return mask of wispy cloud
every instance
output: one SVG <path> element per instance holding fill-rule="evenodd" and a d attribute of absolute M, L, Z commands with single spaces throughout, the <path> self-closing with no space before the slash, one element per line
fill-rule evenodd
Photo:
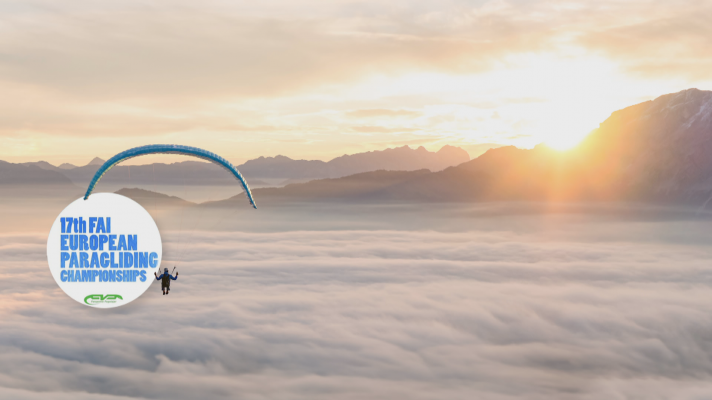
<path fill-rule="evenodd" d="M 402 117 L 416 117 L 421 115 L 421 113 L 415 111 L 403 110 L 377 109 L 363 109 L 361 110 L 356 110 L 347 112 L 346 115 L 350 117 L 357 118 L 389 117 L 395 118 Z"/>

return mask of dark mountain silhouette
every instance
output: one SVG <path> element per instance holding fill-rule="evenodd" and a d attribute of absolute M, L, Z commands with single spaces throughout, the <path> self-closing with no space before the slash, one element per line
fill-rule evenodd
<path fill-rule="evenodd" d="M 712 198 L 712 92 L 691 89 L 668 95 L 615 112 L 595 130 L 574 150 L 559 152 L 542 145 L 529 150 L 510 146 L 490 150 L 476 159 L 442 171 L 404 174 L 398 180 L 388 180 L 381 171 L 334 179 L 287 186 L 283 188 L 255 190 L 255 196 L 258 201 L 261 197 L 293 199 L 308 198 L 316 193 L 326 199 L 385 201 L 427 201 L 448 202 L 471 201 L 603 201 L 614 200 L 680 203 L 699 206 Z"/>
<path fill-rule="evenodd" d="M 64 163 L 57 167 L 45 161 L 40 161 L 36 162 L 29 162 L 19 164 L 28 166 L 33 165 L 46 170 L 58 171 L 63 173 L 67 170 L 78 168 L 78 167 L 72 164 L 68 163 Z M 100 158 L 96 157 L 86 165 L 92 169 L 96 172 L 96 169 L 104 163 L 105 161 Z"/>
<path fill-rule="evenodd" d="M 707 198 L 712 190 L 712 92 L 690 89 L 677 93 L 671 94 L 615 112 L 593 133 L 582 144 L 578 150 L 583 162 L 607 179 L 625 187 L 634 196 L 650 196 L 654 198 L 695 202 L 702 198 Z"/>
<path fill-rule="evenodd" d="M 248 179 L 253 177 L 258 178 L 295 179 L 307 179 L 322 178 L 328 176 L 328 171 L 327 162 L 316 160 L 296 160 L 283 156 L 279 155 L 274 157 L 260 157 L 256 159 L 250 160 L 241 165 L 237 166 L 238 170 Z"/>
<path fill-rule="evenodd" d="M 98 157 L 96 157 L 90 161 L 87 165 L 88 166 L 100 166 L 104 164 L 105 162 L 106 161 Z"/>
<path fill-rule="evenodd" d="M 39 163 L 17 164 L 0 161 L 0 185 L 34 185 L 38 184 L 51 185 L 65 185 L 74 186 L 70 180 L 62 174 L 51 169 L 45 168 Z"/>
<path fill-rule="evenodd" d="M 363 172 L 380 170 L 405 171 L 424 169 L 436 171 L 465 162 L 469 161 L 469 154 L 461 148 L 446 145 L 437 152 L 431 152 L 422 147 L 413 150 L 407 146 L 389 149 L 340 156 L 328 162 L 318 161 L 294 160 L 284 156 L 268 157 L 261 157 L 242 164 L 238 168 L 246 177 L 292 179 L 312 179 L 341 177 Z"/>
<path fill-rule="evenodd" d="M 350 200 L 361 200 L 370 201 L 376 198 L 375 194 L 394 185 L 431 174 L 429 170 L 407 171 L 390 171 L 381 170 L 372 172 L 357 174 L 342 178 L 315 180 L 305 183 L 288 185 L 283 188 L 264 188 L 252 190 L 254 195 L 259 197 L 258 206 L 275 202 L 286 201 L 317 201 L 322 202 Z M 199 206 L 206 207 L 230 207 L 244 205 L 246 200 L 243 192 L 228 199 L 203 203 Z"/>
<path fill-rule="evenodd" d="M 45 170 L 56 171 L 60 170 L 59 169 L 59 168 L 47 162 L 43 161 L 40 161 L 36 162 L 31 162 L 21 163 L 17 165 L 29 166 L 33 166 L 38 167 Z"/>
<path fill-rule="evenodd" d="M 81 194 L 81 189 L 75 185 L 65 176 L 59 172 L 49 169 L 43 163 L 21 164 L 17 164 L 0 161 L 0 192 L 3 197 L 41 196 L 46 197 L 73 197 Z"/>
<path fill-rule="evenodd" d="M 361 199 L 366 199 L 386 189 L 412 180 L 416 180 L 425 176 L 431 175 L 430 171 L 424 169 L 415 171 L 389 171 L 381 170 L 372 172 L 356 174 L 347 177 L 331 179 L 316 180 L 301 184 L 288 185 L 284 188 L 264 188 L 255 190 L 255 195 L 259 195 L 261 199 L 286 196 L 299 199 L 310 200 L 327 200 L 344 198 Z"/>
<path fill-rule="evenodd" d="M 164 194 L 142 189 L 134 188 L 124 188 L 114 192 L 116 193 L 132 199 L 143 206 L 144 208 L 151 209 L 158 207 L 159 208 L 176 208 L 193 206 L 196 204 L 174 196 L 169 196 Z"/>
<path fill-rule="evenodd" d="M 341 156 L 332 160 L 328 163 L 330 173 L 329 177 L 336 177 L 370 171 L 379 170 L 402 171 L 410 171 L 422 169 L 427 169 L 431 171 L 437 171 L 469 161 L 469 154 L 461 148 L 446 145 L 435 153 L 427 151 L 423 146 L 413 150 L 406 146 L 378 151 Z"/>

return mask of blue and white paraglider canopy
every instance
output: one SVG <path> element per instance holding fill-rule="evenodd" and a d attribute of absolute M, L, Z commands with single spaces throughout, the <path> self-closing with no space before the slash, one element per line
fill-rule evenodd
<path fill-rule="evenodd" d="M 252 206 L 257 208 L 251 192 L 247 183 L 241 173 L 227 160 L 211 152 L 199 148 L 187 146 L 162 144 L 155 144 L 137 147 L 124 151 L 114 156 L 104 163 L 98 170 L 94 176 L 86 192 L 84 199 L 88 199 L 94 188 L 98 182 L 109 169 L 123 161 L 139 156 L 150 154 L 176 154 L 197 157 L 212 162 L 221 166 L 234 175 L 240 182 Z"/>

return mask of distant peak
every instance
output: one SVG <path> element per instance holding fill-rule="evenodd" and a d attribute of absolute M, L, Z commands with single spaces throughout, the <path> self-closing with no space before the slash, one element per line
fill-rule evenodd
<path fill-rule="evenodd" d="M 446 152 L 456 150 L 465 150 L 460 147 L 446 144 L 447 145 L 442 146 L 438 152 Z"/>
<path fill-rule="evenodd" d="M 103 165 L 106 161 L 98 157 L 96 157 L 90 161 L 87 165 Z"/>
<path fill-rule="evenodd" d="M 460 147 L 448 145 L 444 145 L 441 149 L 437 151 L 437 155 L 448 157 L 460 157 L 465 160 L 470 160 L 470 156 L 468 152 Z"/>

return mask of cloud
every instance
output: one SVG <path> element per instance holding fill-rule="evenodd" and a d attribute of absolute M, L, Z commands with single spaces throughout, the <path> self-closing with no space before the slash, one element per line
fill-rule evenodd
<path fill-rule="evenodd" d="M 75 304 L 58 289 L 45 268 L 45 235 L 0 235 L 0 319 L 0 395 L 24 398 L 45 398 L 56 393 L 129 398 L 320 398 L 584 399 L 656 395 L 662 398 L 693 399 L 710 389 L 710 293 L 707 280 L 710 270 L 707 222 L 679 220 L 664 221 L 606 215 L 542 215 L 504 213 L 501 217 L 489 206 L 428 211 L 401 209 L 330 218 L 331 209 L 272 212 L 268 215 L 286 222 L 282 230 L 257 232 L 164 232 L 166 263 L 178 260 L 181 274 L 169 297 L 161 297 L 157 285 L 132 304 L 113 310 L 97 310 Z M 470 228 L 434 231 L 430 219 L 444 222 L 443 215 Z M 376 229 L 391 217 L 400 228 Z M 240 217 L 240 227 L 250 230 L 256 222 Z M 339 223 L 362 227 L 358 230 L 334 230 Z M 425 229 L 412 226 L 412 212 L 419 216 Z M 303 228 L 291 231 L 288 215 Z M 332 226 L 311 222 L 319 214 Z"/>
<path fill-rule="evenodd" d="M 6 23 L 0 43 L 5 55 L 0 62 L 0 80 L 35 90 L 39 88 L 75 99 L 130 102 L 142 106 L 180 103 L 199 104 L 207 100 L 282 96 L 335 84 L 348 84 L 372 74 L 389 75 L 429 71 L 470 74 L 501 68 L 513 54 L 555 51 L 580 32 L 595 32 L 611 12 L 620 11 L 632 14 L 644 10 L 647 3 L 624 7 L 608 1 L 604 7 L 591 6 L 584 2 L 531 2 L 511 3 L 495 1 L 477 5 L 456 3 L 444 8 L 441 2 L 403 3 L 398 7 L 384 7 L 380 2 L 338 2 L 329 7 L 317 6 L 323 12 L 314 12 L 303 2 L 298 12 L 280 13 L 274 9 L 289 7 L 287 2 L 272 2 L 271 6 L 232 7 L 216 2 L 202 3 L 199 8 L 190 2 L 178 2 L 165 9 L 130 1 L 119 6 L 100 3 L 69 2 L 58 8 L 44 1 L 33 1 L 20 10 L 10 8 L 4 11 Z"/>
<path fill-rule="evenodd" d="M 389 117 L 416 117 L 422 115 L 422 113 L 416 111 L 402 110 L 378 109 L 362 109 L 348 112 L 345 114 L 349 117 L 358 118 Z"/>
<path fill-rule="evenodd" d="M 383 133 L 406 132 L 412 132 L 416 130 L 412 128 L 399 127 L 391 128 L 380 126 L 353 126 L 349 128 L 355 132 L 364 133 Z"/>
<path fill-rule="evenodd" d="M 583 45 L 591 49 L 596 50 L 617 61 L 626 69 L 635 74 L 653 78 L 685 78 L 692 81 L 712 79 L 712 58 L 705 50 L 710 44 L 709 39 L 712 35 L 712 27 L 707 23 L 712 17 L 712 4 L 708 2 L 683 2 L 672 9 L 662 9 L 661 5 L 651 6 L 653 13 L 649 12 L 640 18 L 636 18 L 621 24 L 589 31 L 582 35 L 580 40 Z"/>
<path fill-rule="evenodd" d="M 405 24 L 405 16 L 391 15 L 382 24 L 370 18 L 330 18 L 295 15 L 290 18 L 274 18 L 267 13 L 245 18 L 239 11 L 217 6 L 196 8 L 184 3 L 169 10 L 152 9 L 137 3 L 126 3 L 118 10 L 114 7 L 69 8 L 62 11 L 50 8 L 35 8 L 33 20 L 24 13 L 9 13 L 10 25 L 2 45 L 6 54 L 0 67 L 4 80 L 48 88 L 52 90 L 95 99 L 138 99 L 243 96 L 271 96 L 326 83 L 339 82 L 373 72 L 386 73 L 406 69 L 453 68 L 482 64 L 486 52 L 474 58 L 470 52 L 484 46 L 458 37 L 425 34 L 426 21 Z"/>
<path fill-rule="evenodd" d="M 710 60 L 707 56 L 709 7 L 706 1 L 509 1 L 451 2 L 433 1 L 338 1 L 330 2 L 273 0 L 257 3 L 180 0 L 160 5 L 128 0 L 119 3 L 35 0 L 9 3 L 0 9 L 0 90 L 4 95 L 0 101 L 0 158 L 19 162 L 45 160 L 58 164 L 83 162 L 102 150 L 101 158 L 146 142 L 172 142 L 218 149 L 229 158 L 242 161 L 282 153 L 294 158 L 327 160 L 345 153 L 364 150 L 363 133 L 351 128 L 355 121 L 379 134 L 382 142 L 418 144 L 424 137 L 442 136 L 442 144 L 467 145 L 486 143 L 531 147 L 544 141 L 551 143 L 585 135 L 617 109 L 667 93 L 709 84 Z M 375 110 L 389 110 L 402 115 L 374 115 Z M 286 142 L 296 136 L 304 139 L 300 146 Z M 450 108 L 432 117 L 430 110 L 440 107 Z"/>

